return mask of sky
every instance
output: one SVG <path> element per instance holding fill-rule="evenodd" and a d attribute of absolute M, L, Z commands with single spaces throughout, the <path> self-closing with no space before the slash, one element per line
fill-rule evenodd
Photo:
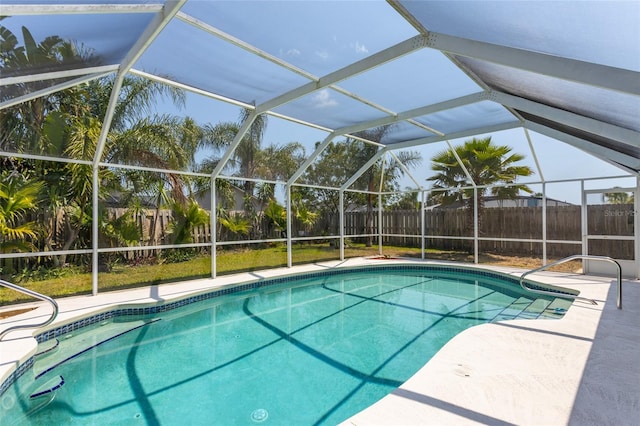
<path fill-rule="evenodd" d="M 610 164 L 565 143 L 531 131 L 529 133 L 545 181 L 563 180 L 577 178 L 589 179 L 599 177 L 624 176 L 626 172 Z M 170 105 L 164 104 L 159 105 L 158 112 L 174 113 L 180 115 L 188 115 L 201 124 L 209 123 L 214 124 L 222 122 L 239 122 L 240 108 L 234 105 L 206 98 L 200 95 L 188 93 L 186 107 L 181 111 Z M 282 145 L 292 142 L 298 142 L 304 145 L 308 156 L 313 152 L 315 143 L 323 140 L 327 136 L 327 132 L 269 116 L 267 129 L 263 141 L 263 147 L 271 145 Z M 535 175 L 528 178 L 522 182 L 539 182 L 541 178 L 526 136 L 523 129 L 514 129 L 485 135 L 478 135 L 477 137 L 490 136 L 495 144 L 511 146 L 514 152 L 525 154 L 525 159 L 522 163 L 529 166 L 535 171 Z M 434 144 L 415 147 L 410 149 L 420 152 L 423 159 L 421 166 L 411 170 L 412 177 L 426 188 L 431 185 L 426 179 L 432 175 L 429 159 L 449 146 L 444 142 Z M 580 205 L 581 187 L 578 183 L 549 183 L 546 188 L 548 197 Z M 614 187 L 632 187 L 636 185 L 633 178 L 624 179 L 585 180 L 585 190 L 608 189 Z M 406 177 L 401 180 L 401 187 L 414 187 L 413 181 Z M 542 192 L 542 185 L 530 185 L 533 192 Z M 469 138 L 450 141 L 453 146 L 459 145 Z"/>
<path fill-rule="evenodd" d="M 325 75 L 416 35 L 417 31 L 384 1 L 249 1 L 221 2 L 190 0 L 181 10 L 202 19 L 203 23 L 251 45 L 316 77 Z M 310 80 L 233 47 L 230 43 L 196 29 L 181 21 L 176 21 L 167 26 L 136 64 L 135 69 L 179 78 L 184 83 L 229 97 L 259 104 Z M 339 86 L 398 112 L 477 92 L 479 88 L 437 50 L 422 49 L 393 62 L 340 82 Z M 20 25 L 26 25 L 38 41 L 51 34 L 79 40 L 105 58 L 118 58 L 119 52 L 126 53 L 128 44 L 137 39 L 152 16 L 145 14 L 132 14 L 126 17 L 101 14 L 94 16 L 81 15 L 23 16 L 6 19 L 2 23 L 20 35 Z M 625 172 L 563 143 L 530 131 L 531 138 L 545 180 L 558 180 L 576 177 L 619 176 Z M 358 121 L 379 117 L 381 113 L 334 91 L 322 89 L 276 109 L 276 111 L 309 120 L 322 116 L 327 127 L 338 128 L 354 117 Z M 587 31 L 571 22 L 566 22 L 568 47 L 586 60 L 596 60 L 600 52 L 622 60 L 615 50 L 607 49 L 609 37 L 595 37 L 589 32 L 606 27 L 612 37 L 622 37 L 626 27 L 638 32 L 638 21 L 627 15 L 628 25 L 614 26 L 602 14 L 590 16 L 593 25 Z M 201 124 L 238 121 L 239 107 L 189 93 L 186 108 L 180 112 L 166 102 L 159 105 L 158 112 L 190 116 Z M 282 145 L 295 141 L 303 144 L 309 156 L 315 144 L 326 136 L 324 132 L 270 116 L 263 145 Z M 536 175 L 529 179 L 539 181 L 541 177 L 523 129 L 514 129 L 489 135 L 496 144 L 512 146 L 513 150 L 526 156 L 524 163 L 536 171 Z M 431 171 L 429 159 L 449 146 L 443 142 L 412 148 L 422 154 L 423 164 L 411 173 L 417 181 L 428 188 Z M 548 184 L 548 197 L 575 203 L 580 203 L 580 184 Z M 489 13 L 493 25 L 479 26 L 470 21 L 463 31 L 483 31 L 505 23 L 502 14 L 516 17 L 511 9 L 520 7 L 517 2 L 503 2 L 499 11 Z M 454 2 L 454 7 L 449 2 L 444 10 L 457 9 L 455 18 L 472 19 L 487 12 L 487 2 L 470 3 L 476 9 L 472 11 L 463 4 Z M 534 8 L 534 14 L 521 18 L 553 29 L 549 8 Z M 636 185 L 632 179 L 584 183 L 587 189 Z M 478 119 L 475 104 L 462 116 L 472 128 Z M 539 28 L 516 20 L 508 30 L 516 33 L 524 28 Z M 407 139 L 421 137 L 420 129 L 406 127 Z M 445 31 L 448 24 L 445 15 L 436 30 Z M 432 119 L 447 125 L 446 112 Z M 640 61 L 628 57 L 629 68 L 639 67 Z M 498 122 L 504 119 L 504 111 L 491 112 Z M 574 1 L 553 7 L 576 9 Z M 601 8 L 603 4 L 587 3 L 582 9 Z M 601 43 L 580 45 L 582 38 Z M 405 179 L 400 186 L 414 185 L 411 180 Z M 465 140 L 450 140 L 455 146 Z M 535 186 L 533 192 L 541 192 L 541 186 Z M 535 42 L 536 34 L 526 34 Z M 577 31 L 581 37 L 569 37 Z M 197 71 L 211 69 L 211 74 Z M 632 4 L 621 2 L 636 11 Z"/>
<path fill-rule="evenodd" d="M 201 7 L 212 8 L 207 14 L 207 23 L 272 55 L 317 76 L 322 76 L 417 34 L 416 30 L 390 8 L 386 2 L 356 1 L 331 2 L 329 9 L 326 2 L 266 2 L 237 2 L 228 10 L 211 3 L 186 3 L 185 13 L 202 12 Z M 374 102 L 381 102 L 397 113 L 444 100 L 441 96 L 454 97 L 474 93 L 480 88 L 462 76 L 462 72 L 448 60 L 443 60 L 440 52 L 429 49 L 422 50 L 337 84 L 341 87 L 359 94 Z M 524 163 L 537 173 L 525 181 L 557 180 L 627 175 L 625 171 L 561 142 L 534 132 L 529 132 L 541 169 L 537 167 L 524 131 L 520 128 L 478 137 L 491 136 L 495 144 L 512 146 L 514 152 L 525 154 Z M 260 68 L 260 77 L 254 82 L 255 72 L 254 65 L 243 57 L 233 58 L 217 40 L 206 46 L 201 45 L 189 47 L 216 61 L 209 64 L 220 70 L 221 93 L 230 92 L 247 81 L 255 87 L 251 94 L 258 104 L 300 84 L 269 68 Z M 309 120 L 319 113 L 327 115 L 327 121 L 339 127 L 341 118 L 348 115 L 364 120 L 370 112 L 333 92 L 323 89 L 276 110 L 307 118 L 301 111 L 310 111 Z M 293 141 L 302 143 L 310 155 L 315 143 L 324 139 L 325 132 L 270 117 L 263 143 L 283 145 Z M 189 97 L 186 113 L 202 123 L 238 120 L 239 108 L 195 95 Z M 444 142 L 412 148 L 422 154 L 423 164 L 412 172 L 413 178 L 426 187 L 431 184 L 425 180 L 432 174 L 429 159 L 449 146 Z M 547 184 L 547 196 L 564 201 L 580 203 L 580 183 L 570 184 Z M 585 49 L 569 36 L 561 35 L 572 49 L 587 60 L 597 60 L 598 51 L 610 56 L 616 53 L 593 45 Z M 616 186 L 635 186 L 635 179 L 586 181 L 584 189 L 604 189 Z M 611 27 L 598 8 L 599 17 L 592 13 L 593 28 L 608 27 L 616 37 L 621 37 L 623 30 Z M 549 12 L 538 8 L 530 19 L 545 26 L 549 26 Z M 178 52 L 171 52 L 171 62 L 179 65 L 184 57 Z M 151 64 L 153 56 L 161 53 L 150 51 L 147 60 L 141 60 L 140 66 Z M 281 84 L 279 93 L 271 93 L 263 86 Z M 566 22 L 567 26 L 587 37 L 576 23 Z M 411 70 L 429 63 L 428 72 L 416 73 Z M 464 118 L 473 123 L 475 110 L 470 110 Z M 413 182 L 406 177 L 400 186 L 413 186 Z M 356 21 L 359 12 L 366 12 L 366 19 Z M 575 3 L 557 6 L 575 10 Z M 541 185 L 533 185 L 533 192 L 542 192 Z M 450 140 L 453 145 L 461 144 L 465 140 Z M 482 13 L 483 6 L 475 5 L 480 9 L 471 15 Z M 638 26 L 634 19 L 627 17 L 632 25 Z M 202 85 L 213 84 L 207 81 L 197 82 Z M 518 7 L 503 2 L 501 6 Z M 518 31 L 517 22 L 512 31 Z M 252 22 L 248 28 L 244 22 Z M 219 63 L 225 61 L 221 69 Z"/>

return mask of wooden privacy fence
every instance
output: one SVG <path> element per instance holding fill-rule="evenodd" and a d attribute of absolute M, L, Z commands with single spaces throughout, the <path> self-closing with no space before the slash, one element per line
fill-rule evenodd
<path fill-rule="evenodd" d="M 519 255 L 542 255 L 542 242 L 512 241 L 509 239 L 542 240 L 542 207 L 514 207 L 510 208 L 486 208 L 480 223 L 479 251 Z M 441 209 L 424 211 L 425 237 L 426 247 L 447 250 L 468 250 L 472 245 L 472 241 L 459 239 L 455 237 L 473 237 L 473 227 L 469 225 L 470 217 L 465 209 Z M 563 257 L 581 252 L 582 229 L 581 206 L 547 206 L 547 240 L 576 242 L 572 244 L 547 242 L 547 254 L 551 257 Z M 634 213 L 632 205 L 595 205 L 587 207 L 587 225 L 589 235 L 604 235 L 633 236 L 633 221 Z M 383 244 L 416 247 L 420 247 L 421 220 L 420 210 L 400 211 L 383 211 L 381 217 Z M 172 214 L 170 210 L 160 210 L 156 217 L 156 211 L 150 210 L 135 217 L 141 233 L 140 245 L 161 245 L 170 243 L 167 233 Z M 609 240 L 589 240 L 589 253 L 609 256 L 621 259 L 633 259 L 633 241 Z M 252 229 L 248 236 L 235 235 L 218 224 L 218 242 L 230 241 L 281 238 L 284 234 L 270 226 L 267 218 L 263 218 Z M 336 213 L 320 218 L 311 229 L 305 229 L 296 219 L 292 225 L 293 237 L 308 236 L 339 235 L 339 217 Z M 367 230 L 367 212 L 345 212 L 344 220 L 346 237 L 356 238 L 357 234 L 378 234 L 378 212 L 373 212 L 373 227 Z M 211 227 L 207 224 L 199 226 L 193 230 L 193 241 L 199 243 L 211 242 Z M 125 214 L 126 209 L 110 208 L 108 213 L 111 219 Z M 497 240 L 482 240 L 484 238 Z"/>
<path fill-rule="evenodd" d="M 542 228 L 543 218 L 541 207 L 514 207 L 512 208 L 486 208 L 481 219 L 479 237 L 497 239 L 498 241 L 480 240 L 479 245 L 480 251 L 487 252 L 522 255 L 542 255 L 542 242 L 510 241 L 508 239 L 542 240 L 543 236 Z M 454 237 L 473 237 L 473 226 L 469 225 L 470 217 L 466 210 L 442 208 L 424 211 L 426 247 L 447 250 L 469 250 L 473 241 L 458 239 Z M 579 242 L 571 244 L 547 242 L 547 254 L 551 257 L 563 257 L 581 252 L 582 230 L 581 206 L 548 206 L 546 222 L 547 240 Z M 633 205 L 592 205 L 587 207 L 587 220 L 588 234 L 592 236 L 599 235 L 634 236 L 633 219 Z M 421 222 L 419 209 L 409 211 L 382 211 L 383 244 L 420 247 Z M 589 253 L 609 256 L 621 259 L 634 259 L 633 248 L 633 241 L 609 240 L 589 240 Z M 378 212 L 373 213 L 373 229 L 368 232 L 366 222 L 366 212 L 347 212 L 345 216 L 345 235 L 353 235 L 378 232 Z M 430 236 L 445 236 L 454 238 L 430 238 Z"/>

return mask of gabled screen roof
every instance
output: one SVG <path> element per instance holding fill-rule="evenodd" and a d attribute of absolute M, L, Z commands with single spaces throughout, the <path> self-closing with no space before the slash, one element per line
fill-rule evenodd
<path fill-rule="evenodd" d="M 2 67 L 0 108 L 30 97 L 25 88 L 40 94 L 107 73 L 136 71 L 211 96 L 343 134 L 387 124 L 395 124 L 381 143 L 400 148 L 522 126 L 585 150 L 628 171 L 640 172 L 640 1 L 582 2 L 347 1 L 333 2 L 279 1 L 208 1 L 186 0 L 176 2 L 94 1 L 52 1 L 45 5 L 36 1 L 3 0 L 0 12 L 5 17 L 0 24 L 23 41 L 25 26 L 38 41 L 54 34 L 91 53 L 91 61 L 28 61 L 20 68 Z M 2 42 L 6 48 L 8 33 L 4 32 Z"/>

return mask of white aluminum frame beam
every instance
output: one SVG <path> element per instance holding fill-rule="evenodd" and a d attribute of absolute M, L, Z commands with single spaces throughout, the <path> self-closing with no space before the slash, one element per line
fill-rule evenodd
<path fill-rule="evenodd" d="M 330 133 L 316 149 L 303 163 L 293 175 L 289 179 L 286 183 L 287 186 L 290 186 L 296 182 L 299 178 L 308 168 L 332 141 L 336 137 L 336 133 Z"/>
<path fill-rule="evenodd" d="M 385 154 L 388 150 L 387 148 L 383 148 L 379 150 L 349 179 L 340 187 L 340 191 L 344 191 L 348 188 L 367 170 L 381 158 L 381 156 Z"/>
<path fill-rule="evenodd" d="M 425 36 L 418 35 L 374 54 L 368 57 L 353 63 L 308 83 L 283 94 L 263 103 L 257 107 L 261 112 L 265 112 L 311 93 L 320 89 L 331 86 L 336 83 L 359 74 L 417 50 L 426 47 Z"/>
<path fill-rule="evenodd" d="M 525 121 L 524 126 L 528 129 L 557 140 L 568 144 L 583 151 L 588 154 L 596 157 L 634 175 L 638 175 L 638 170 L 640 170 L 640 159 L 626 155 L 626 154 L 610 149 L 601 146 L 584 140 L 579 138 L 534 122 Z"/>
<path fill-rule="evenodd" d="M 624 69 L 527 50 L 510 47 L 428 31 L 427 34 L 429 47 L 451 54 L 472 58 L 565 80 L 602 88 L 628 94 L 640 95 L 640 82 L 639 73 Z"/>
<path fill-rule="evenodd" d="M 98 295 L 98 253 L 99 243 L 98 214 L 99 206 L 98 189 L 99 183 L 98 176 L 99 166 L 103 153 L 121 88 L 126 75 L 133 65 L 176 14 L 187 0 L 168 0 L 163 7 L 152 20 L 121 63 L 114 82 L 99 138 L 97 143 L 93 161 L 93 190 L 92 203 L 93 207 L 92 234 L 92 295 Z"/>
<path fill-rule="evenodd" d="M 313 83 L 319 81 L 318 77 L 306 71 L 241 40 L 214 27 L 200 20 L 182 12 L 177 14 L 177 18 L 184 22 L 236 46 L 244 50 L 284 68 L 296 74 L 308 79 Z M 384 107 L 337 86 L 329 85 L 330 88 L 342 94 L 352 98 L 363 104 L 365 104 L 388 114 L 393 114 L 393 112 Z M 260 112 L 269 112 L 266 110 L 274 108 L 272 107 Z"/>
<path fill-rule="evenodd" d="M 115 64 L 116 65 L 107 65 L 101 66 L 80 68 L 67 70 L 47 72 L 45 73 L 33 74 L 11 77 L 0 78 L 0 86 L 5 86 L 9 85 L 26 83 L 72 77 L 89 75 L 90 74 L 108 73 L 118 70 L 119 65 Z"/>
<path fill-rule="evenodd" d="M 0 110 L 25 102 L 60 91 L 85 83 L 92 80 L 101 78 L 111 74 L 112 70 L 107 72 L 87 75 L 52 86 L 23 95 L 0 103 Z"/>
<path fill-rule="evenodd" d="M 497 91 L 491 91 L 490 95 L 490 99 L 503 105 L 519 110 L 571 127 L 579 129 L 630 145 L 637 145 L 640 140 L 640 133 L 632 130 L 590 118 L 561 109 L 538 103 L 534 101 L 508 94 Z M 637 79 L 640 81 L 640 74 Z"/>
<path fill-rule="evenodd" d="M 102 130 L 98 142 L 94 159 L 96 165 L 101 160 L 105 144 L 117 102 L 122 83 L 125 76 L 139 58 L 180 9 L 187 0 L 177 0 L 179 1 L 168 0 L 165 5 L 149 24 L 143 33 L 121 62 L 113 87 L 109 103 L 103 123 Z"/>
<path fill-rule="evenodd" d="M 104 14 L 127 13 L 156 13 L 162 10 L 163 2 L 154 4 L 59 4 L 55 5 L 39 4 L 21 4 L 19 5 L 3 4 L 1 10 L 3 16 L 51 15 L 88 14 Z"/>
<path fill-rule="evenodd" d="M 483 134 L 501 131 L 522 127 L 523 123 L 519 121 L 510 121 L 510 122 L 486 126 L 483 126 L 457 132 L 450 133 L 442 135 L 433 136 L 400 142 L 386 145 L 386 148 L 392 150 L 409 148 L 421 145 L 446 141 L 456 139 L 475 136 Z"/>
<path fill-rule="evenodd" d="M 391 124 L 402 121 L 408 120 L 412 118 L 423 116 L 483 101 L 489 99 L 488 92 L 481 91 L 472 94 L 441 102 L 413 109 L 390 116 L 364 122 L 333 130 L 338 134 L 349 134 L 380 126 Z"/>
<path fill-rule="evenodd" d="M 544 182 L 545 181 L 542 168 L 541 166 L 535 149 L 531 138 L 528 129 L 525 127 L 523 127 L 524 132 L 531 152 L 537 169 L 538 174 L 540 177 L 542 182 Z M 544 195 L 544 190 L 543 193 Z"/>

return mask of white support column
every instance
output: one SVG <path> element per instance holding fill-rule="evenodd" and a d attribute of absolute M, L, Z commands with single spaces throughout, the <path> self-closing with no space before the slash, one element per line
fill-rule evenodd
<path fill-rule="evenodd" d="M 546 189 L 546 185 L 543 181 L 542 186 L 542 238 L 543 242 L 542 253 L 543 258 L 542 260 L 542 264 L 545 265 L 547 264 L 547 202 Z"/>
<path fill-rule="evenodd" d="M 217 276 L 217 251 L 216 247 L 217 241 L 217 201 L 216 203 L 217 193 L 215 184 L 217 179 L 212 175 L 210 178 L 211 185 L 210 220 L 211 244 L 211 277 L 215 279 Z"/>
<path fill-rule="evenodd" d="M 382 210 L 382 195 L 380 192 L 378 195 L 378 239 L 379 251 L 379 255 L 383 255 L 383 236 L 382 221 L 383 217 Z"/>
<path fill-rule="evenodd" d="M 635 273 L 635 278 L 640 280 L 640 174 L 636 178 L 636 188 L 634 196 L 634 230 L 635 244 L 634 253 L 636 270 Z"/>
<path fill-rule="evenodd" d="M 421 239 L 420 237 L 421 243 L 421 259 L 424 260 L 425 258 L 425 191 L 421 191 L 420 210 L 421 232 L 420 231 Z"/>
<path fill-rule="evenodd" d="M 585 181 L 581 179 L 581 223 L 582 245 L 582 255 L 588 255 L 588 226 L 587 219 L 588 221 L 587 208 L 587 195 L 585 192 Z M 587 262 L 584 258 L 582 261 L 583 273 L 587 273 Z"/>
<path fill-rule="evenodd" d="M 340 260 L 344 262 L 344 190 L 341 189 L 339 192 L 339 234 Z"/>
<path fill-rule="evenodd" d="M 478 201 L 478 188 L 474 186 L 474 196 L 475 200 L 474 205 L 474 263 L 477 264 L 479 263 L 478 254 L 479 247 L 479 243 L 478 239 L 479 235 Z"/>
<path fill-rule="evenodd" d="M 292 236 L 291 238 L 292 230 L 292 214 L 291 210 L 292 206 L 291 199 L 291 186 L 287 184 L 285 189 L 286 195 L 286 221 L 287 252 L 287 267 L 290 268 L 292 267 Z"/>
<path fill-rule="evenodd" d="M 92 295 L 95 296 L 98 294 L 98 279 L 99 257 L 98 249 L 99 247 L 98 209 L 99 209 L 99 167 L 94 164 L 92 171 L 92 229 Z"/>
<path fill-rule="evenodd" d="M 93 255 L 92 287 L 94 295 L 97 294 L 98 282 L 97 266 L 98 262 L 98 193 L 97 189 L 99 184 L 98 177 L 99 165 L 102 159 L 113 118 L 115 109 L 119 100 L 119 94 L 126 75 L 133 65 L 179 10 L 187 0 L 179 0 L 175 1 L 167 1 L 165 5 L 155 16 L 122 61 L 115 78 L 99 137 L 97 142 L 93 160 L 93 204 L 92 221 Z"/>

